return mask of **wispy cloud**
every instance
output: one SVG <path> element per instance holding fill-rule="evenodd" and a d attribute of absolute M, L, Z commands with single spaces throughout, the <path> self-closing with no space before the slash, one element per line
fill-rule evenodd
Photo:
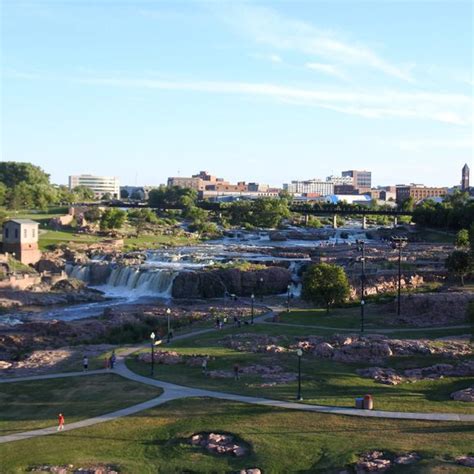
<path fill-rule="evenodd" d="M 378 54 L 367 46 L 341 38 L 333 32 L 319 29 L 306 22 L 287 18 L 281 15 L 273 9 L 246 4 L 233 5 L 225 4 L 217 9 L 221 17 L 235 29 L 249 36 L 258 43 L 268 45 L 276 49 L 294 51 L 308 56 L 329 59 L 333 62 L 356 65 L 372 69 L 405 81 L 413 81 L 408 66 L 402 67 L 384 59 Z"/>
<path fill-rule="evenodd" d="M 463 137 L 465 138 L 453 139 L 422 139 L 402 140 L 396 144 L 400 149 L 406 151 L 418 151 L 428 149 L 474 149 L 474 137 Z"/>
<path fill-rule="evenodd" d="M 319 72 L 344 80 L 348 79 L 336 66 L 329 64 L 311 62 L 305 63 L 305 67 L 311 70 Z"/>
<path fill-rule="evenodd" d="M 461 94 L 450 94 L 415 92 L 411 93 L 385 90 L 375 90 L 356 92 L 341 90 L 310 89 L 267 83 L 236 82 L 230 81 L 167 81 L 150 79 L 111 77 L 98 77 L 94 78 L 77 78 L 73 80 L 84 84 L 120 87 L 124 87 L 223 94 L 235 94 L 269 98 L 292 104 L 325 108 L 347 114 L 376 119 L 387 118 L 408 118 L 430 120 L 459 125 L 467 125 L 472 123 L 474 102 L 472 98 Z"/>

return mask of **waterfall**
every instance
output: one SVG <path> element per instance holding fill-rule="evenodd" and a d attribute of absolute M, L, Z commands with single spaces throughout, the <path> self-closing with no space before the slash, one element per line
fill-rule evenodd
<path fill-rule="evenodd" d="M 87 265 L 75 265 L 67 264 L 66 267 L 66 272 L 69 278 L 72 278 L 81 280 L 85 282 L 89 282 L 89 266 Z"/>
<path fill-rule="evenodd" d="M 172 285 L 177 272 L 169 269 L 147 269 L 131 267 L 117 267 L 113 269 L 107 283 L 108 287 L 117 287 L 126 289 L 128 291 L 133 291 L 137 293 L 168 297 L 171 295 Z"/>

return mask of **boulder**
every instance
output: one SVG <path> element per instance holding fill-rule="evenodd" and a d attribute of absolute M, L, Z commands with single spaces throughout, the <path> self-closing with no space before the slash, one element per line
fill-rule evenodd
<path fill-rule="evenodd" d="M 454 392 L 450 395 L 453 400 L 465 402 L 474 402 L 474 386 L 473 386 Z"/>

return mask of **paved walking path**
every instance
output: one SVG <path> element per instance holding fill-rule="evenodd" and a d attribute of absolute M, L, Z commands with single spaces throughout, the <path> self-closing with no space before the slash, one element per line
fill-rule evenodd
<path fill-rule="evenodd" d="M 0 380 L 0 384 L 5 383 L 42 380 L 60 378 L 113 373 L 130 380 L 163 389 L 163 394 L 148 401 L 110 413 L 65 425 L 64 431 L 68 431 L 86 427 L 113 420 L 140 412 L 174 400 L 193 397 L 205 397 L 286 409 L 331 414 L 376 418 L 455 422 L 474 422 L 474 415 L 451 413 L 433 413 L 397 412 L 374 410 L 363 410 L 351 408 L 314 405 L 233 394 L 178 385 L 142 376 L 128 369 L 125 362 L 127 356 L 141 349 L 147 345 L 138 345 L 140 346 L 127 347 L 118 354 L 116 366 L 112 371 L 106 369 L 83 372 L 71 372 L 23 377 L 14 377 Z M 0 436 L 0 444 L 58 433 L 54 427 Z M 217 331 L 210 328 L 175 336 L 174 341 Z M 267 313 L 254 319 L 256 323 L 265 321 L 269 314 Z"/>

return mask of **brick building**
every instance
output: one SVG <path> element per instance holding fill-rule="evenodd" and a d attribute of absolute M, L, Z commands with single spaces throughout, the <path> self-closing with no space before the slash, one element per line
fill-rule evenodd
<path fill-rule="evenodd" d="M 39 261 L 41 257 L 41 253 L 38 246 L 38 242 L 39 224 L 33 220 L 27 219 L 12 219 L 6 221 L 3 226 L 3 236 L 2 249 L 4 253 L 10 253 L 23 264 L 33 264 Z"/>

